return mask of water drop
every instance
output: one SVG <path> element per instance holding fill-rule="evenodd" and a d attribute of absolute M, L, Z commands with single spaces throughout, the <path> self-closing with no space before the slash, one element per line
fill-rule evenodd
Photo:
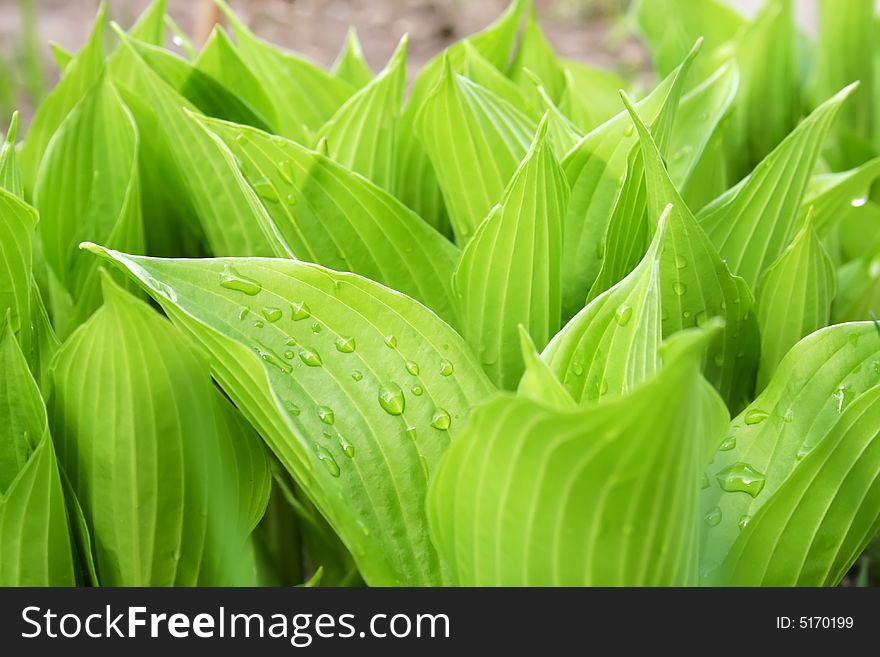
<path fill-rule="evenodd" d="M 392 349 L 396 349 L 398 343 L 397 338 L 393 335 L 389 335 L 385 337 L 384 342 L 386 346 Z"/>
<path fill-rule="evenodd" d="M 289 206 L 295 206 L 297 202 L 297 197 L 293 194 L 291 193 L 286 196 L 286 201 Z"/>
<path fill-rule="evenodd" d="M 355 351 L 356 347 L 356 343 L 353 337 L 340 336 L 336 339 L 335 344 L 337 350 L 341 353 L 351 353 Z"/>
<path fill-rule="evenodd" d="M 289 360 L 291 360 L 295 357 L 295 353 L 291 350 L 286 350 L 284 353 L 284 357 Z"/>
<path fill-rule="evenodd" d="M 728 492 L 744 492 L 752 497 L 756 497 L 761 491 L 765 485 L 766 479 L 765 475 L 756 470 L 746 463 L 741 462 L 737 462 L 717 473 L 716 478 L 722 489 Z"/>
<path fill-rule="evenodd" d="M 329 425 L 333 425 L 335 421 L 335 417 L 334 413 L 332 409 L 326 406 L 319 406 L 318 410 L 318 414 L 319 418 L 324 424 Z"/>
<path fill-rule="evenodd" d="M 860 196 L 862 197 L 855 198 L 851 200 L 851 207 L 861 207 L 867 204 L 868 198 L 867 196 Z"/>
<path fill-rule="evenodd" d="M 708 475 L 704 472 L 702 476 L 701 483 L 701 489 L 705 489 L 709 487 L 710 483 L 708 476 Z"/>
<path fill-rule="evenodd" d="M 454 369 L 453 364 L 448 360 L 444 359 L 440 361 L 440 371 L 441 375 L 445 376 L 449 376 L 453 373 Z"/>
<path fill-rule="evenodd" d="M 758 409 L 754 409 L 749 411 L 745 414 L 744 421 L 746 425 L 753 425 L 761 423 L 769 417 L 769 413 Z"/>
<path fill-rule="evenodd" d="M 299 416 L 301 412 L 300 408 L 292 402 L 287 401 L 285 404 L 286 409 L 290 415 L 295 416 Z"/>
<path fill-rule="evenodd" d="M 423 390 L 421 386 L 417 385 L 413 385 L 411 389 L 412 394 L 416 396 L 420 396 L 423 394 Z"/>
<path fill-rule="evenodd" d="M 603 396 L 607 393 L 609 385 L 607 379 L 608 378 L 603 377 L 599 385 L 598 392 L 599 396 Z"/>
<path fill-rule="evenodd" d="M 241 292 L 250 296 L 258 294 L 262 289 L 261 284 L 254 280 L 241 275 L 231 266 L 227 264 L 220 278 L 220 286 L 224 288 Z"/>
<path fill-rule="evenodd" d="M 676 255 L 674 259 L 675 265 L 678 269 L 683 269 L 687 267 L 687 261 L 685 257 L 681 255 Z"/>
<path fill-rule="evenodd" d="M 575 360 L 572 364 L 571 368 L 573 372 L 576 376 L 581 376 L 584 372 L 584 368 L 581 362 Z"/>
<path fill-rule="evenodd" d="M 320 444 L 315 444 L 314 448 L 318 459 L 325 467 L 331 476 L 336 477 L 340 476 L 340 468 L 331 454 Z"/>
<path fill-rule="evenodd" d="M 789 409 L 783 416 L 782 418 L 783 422 L 787 423 L 791 423 L 794 419 L 794 415 L 793 410 Z"/>
<path fill-rule="evenodd" d="M 684 295 L 687 291 L 687 286 L 683 282 L 679 281 L 675 281 L 672 285 L 672 289 L 676 295 L 680 296 Z"/>
<path fill-rule="evenodd" d="M 292 306 L 292 318 L 296 321 L 300 321 L 311 317 L 311 312 L 308 306 L 305 302 L 293 302 L 291 308 Z"/>
<path fill-rule="evenodd" d="M 357 519 L 356 523 L 359 528 L 365 537 L 370 535 L 370 530 L 367 524 L 361 519 Z"/>
<path fill-rule="evenodd" d="M 284 181 L 290 184 L 294 184 L 293 168 L 293 164 L 291 160 L 282 160 L 278 165 L 278 171 Z"/>
<path fill-rule="evenodd" d="M 385 383 L 380 388 L 378 394 L 378 400 L 381 406 L 388 414 L 396 416 L 401 415 L 405 408 L 405 398 L 402 391 L 398 385 L 394 383 Z"/>
<path fill-rule="evenodd" d="M 738 528 L 741 530 L 745 529 L 746 526 L 751 519 L 751 515 L 745 514 L 740 517 L 740 518 L 737 524 Z"/>
<path fill-rule="evenodd" d="M 337 434 L 337 440 L 344 454 L 349 458 L 353 458 L 355 454 L 355 447 L 340 434 Z"/>
<path fill-rule="evenodd" d="M 318 323 L 314 323 L 311 327 L 312 332 L 315 334 L 320 333 L 322 329 L 321 325 Z"/>
<path fill-rule="evenodd" d="M 262 314 L 265 318 L 265 319 L 271 323 L 278 321 L 282 316 L 282 312 L 280 308 L 274 307 L 266 307 L 262 309 Z"/>
<path fill-rule="evenodd" d="M 718 525 L 721 521 L 722 517 L 722 513 L 720 507 L 715 507 L 704 516 L 704 520 L 709 527 L 714 527 Z"/>
<path fill-rule="evenodd" d="M 288 346 L 295 346 L 299 343 L 298 342 L 295 338 L 291 336 L 286 340 L 285 344 Z"/>
<path fill-rule="evenodd" d="M 253 325 L 254 327 L 259 329 L 264 327 L 264 322 L 261 320 L 256 320 Z"/>
<path fill-rule="evenodd" d="M 247 134 L 243 132 L 240 132 L 235 136 L 235 140 L 238 144 L 243 145 L 247 144 L 249 142 L 249 138 Z"/>
<path fill-rule="evenodd" d="M 615 317 L 617 324 L 621 326 L 625 326 L 630 320 L 632 316 L 633 312 L 632 307 L 626 304 L 619 306 L 616 312 Z"/>
<path fill-rule="evenodd" d="M 431 426 L 439 430 L 448 430 L 451 424 L 451 419 L 449 414 L 445 409 L 439 408 L 434 411 L 431 421 Z"/>
<path fill-rule="evenodd" d="M 243 307 L 239 314 L 238 318 L 240 321 L 245 319 L 248 315 L 250 312 L 250 308 L 245 306 L 246 307 Z"/>
<path fill-rule="evenodd" d="M 416 427 L 409 426 L 405 431 L 406 437 L 413 441 L 417 441 L 417 431 Z"/>
<path fill-rule="evenodd" d="M 708 315 L 706 311 L 699 311 L 695 317 L 695 322 L 698 327 L 704 327 L 708 320 Z"/>
<path fill-rule="evenodd" d="M 263 200 L 273 203 L 277 203 L 279 200 L 278 192 L 272 183 L 265 179 L 260 179 L 250 184 L 254 192 Z"/>
<path fill-rule="evenodd" d="M 407 361 L 405 364 L 405 368 L 407 372 L 411 375 L 416 376 L 419 374 L 420 370 L 419 366 L 416 362 L 412 361 Z"/>
<path fill-rule="evenodd" d="M 299 354 L 300 358 L 304 364 L 310 367 L 317 367 L 322 366 L 322 360 L 319 354 L 315 351 L 307 347 L 303 347 Z"/>
<path fill-rule="evenodd" d="M 719 446 L 719 451 L 730 451 L 736 447 L 736 440 L 735 436 L 730 436 L 725 438 Z"/>
<path fill-rule="evenodd" d="M 258 341 L 257 342 L 257 352 L 261 359 L 265 362 L 276 367 L 285 373 L 292 373 L 292 367 L 267 346 Z"/>

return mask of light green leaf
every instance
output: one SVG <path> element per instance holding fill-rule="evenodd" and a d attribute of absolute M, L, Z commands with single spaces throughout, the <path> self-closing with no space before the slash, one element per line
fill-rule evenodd
<path fill-rule="evenodd" d="M 529 151 L 510 181 L 498 205 L 489 213 L 465 248 L 453 277 L 453 284 L 459 297 L 463 334 L 478 355 L 485 371 L 498 387 L 512 389 L 520 379 L 523 370 L 517 326 L 523 326 L 531 335 L 541 350 L 560 326 L 562 223 L 569 194 L 568 183 L 548 141 L 548 119 L 544 117 Z"/>
<path fill-rule="evenodd" d="M 628 87 L 627 82 L 622 78 L 610 72 L 591 67 L 579 61 L 562 59 L 561 63 L 564 69 L 565 85 L 559 104 L 561 110 L 582 132 L 587 132 L 606 122 L 620 112 L 620 107 L 618 91 Z M 695 42 L 696 38 L 689 45 Z"/>
<path fill-rule="evenodd" d="M 834 585 L 845 572 L 872 534 L 864 530 L 868 517 L 876 523 L 878 506 L 869 495 L 878 473 L 865 470 L 877 467 L 878 389 L 880 381 L 880 338 L 872 322 L 832 326 L 807 336 L 785 356 L 766 389 L 733 423 L 708 469 L 708 485 L 703 491 L 702 507 L 712 520 L 704 538 L 703 563 L 705 582 L 740 585 Z"/>
<path fill-rule="evenodd" d="M 163 45 L 165 36 L 165 31 L 167 0 L 153 0 L 140 16 L 128 32 L 132 38 L 154 45 L 159 46 Z"/>
<path fill-rule="evenodd" d="M 77 580 L 63 491 L 42 398 L 8 322 L 4 322 L 0 336 L 0 415 L 4 419 L 0 426 L 0 586 L 74 586 Z"/>
<path fill-rule="evenodd" d="M 829 324 L 831 305 L 836 292 L 836 272 L 832 261 L 819 239 L 811 219 L 808 219 L 787 248 L 762 276 L 756 292 L 757 314 L 761 338 L 761 358 L 757 386 L 758 390 L 763 389 L 783 357 L 800 339 Z"/>
<path fill-rule="evenodd" d="M 416 128 L 436 173 L 457 241 L 461 245 L 465 245 L 490 209 L 499 201 L 506 185 L 527 151 L 536 127 L 530 118 L 496 95 L 455 72 L 451 61 L 447 56 L 443 74 L 424 103 L 416 121 Z"/>
<path fill-rule="evenodd" d="M 354 87 L 329 73 L 309 60 L 274 46 L 256 36 L 242 23 L 222 0 L 216 0 L 226 17 L 235 36 L 240 57 L 269 91 L 277 123 L 276 127 L 281 135 L 303 142 L 309 133 L 320 128 L 355 91 Z"/>
<path fill-rule="evenodd" d="M 80 502 L 95 545 L 95 557 L 99 577 L 103 585 L 197 585 L 239 584 L 247 582 L 246 538 L 264 512 L 271 479 L 265 454 L 254 432 L 229 403 L 213 387 L 206 363 L 194 353 L 193 345 L 148 306 L 103 277 L 105 304 L 65 343 L 55 359 L 52 416 L 60 459 Z"/>
<path fill-rule="evenodd" d="M 0 148 L 0 188 L 6 189 L 18 198 L 23 198 L 24 193 L 21 170 L 18 164 L 16 154 L 16 139 L 19 113 L 15 111 L 12 116 L 9 127 L 4 140 Z"/>
<path fill-rule="evenodd" d="M 704 324 L 711 317 L 721 316 L 725 321 L 720 337 L 708 350 L 703 372 L 731 407 L 738 410 L 749 400 L 752 392 L 759 348 L 757 328 L 753 312 L 753 298 L 743 279 L 733 276 L 675 188 L 654 139 L 625 94 L 623 100 L 638 131 L 645 170 L 648 217 L 650 225 L 666 213 L 667 238 L 659 259 L 663 335 L 667 337 L 683 329 Z"/>
<path fill-rule="evenodd" d="M 527 90 L 517 84 L 505 75 L 473 46 L 469 40 L 463 40 L 460 47 L 463 52 L 463 58 L 460 68 L 460 73 L 470 80 L 494 93 L 520 111 L 536 121 L 541 118 L 541 113 L 527 94 Z"/>
<path fill-rule="evenodd" d="M 565 156 L 584 136 L 577 128 L 560 110 L 552 101 L 547 94 L 543 86 L 539 86 L 538 91 L 544 103 L 544 108 L 548 115 L 548 138 L 559 160 Z"/>
<path fill-rule="evenodd" d="M 317 133 L 316 142 L 325 139 L 329 156 L 349 169 L 366 177 L 384 189 L 393 192 L 397 154 L 399 121 L 406 81 L 406 51 L 408 39 L 404 37 L 383 71 L 350 98 Z"/>
<path fill-rule="evenodd" d="M 535 87 L 526 70 L 537 77 L 541 82 L 554 102 L 559 102 L 566 86 L 564 69 L 536 20 L 534 5 L 530 3 L 529 11 L 527 15 L 515 56 L 509 68 L 509 76 L 532 96 L 532 101 L 538 108 L 542 105 L 535 93 Z"/>
<path fill-rule="evenodd" d="M 810 180 L 804 194 L 799 213 L 799 219 L 802 224 L 811 208 L 813 208 L 813 222 L 817 233 L 821 236 L 827 236 L 843 219 L 842 215 L 851 208 L 863 207 L 868 201 L 868 193 L 871 186 L 880 176 L 880 157 L 867 161 L 856 168 L 846 171 L 814 175 Z"/>
<path fill-rule="evenodd" d="M 493 389 L 461 338 L 429 310 L 407 297 L 357 275 L 334 272 L 312 264 L 278 259 L 165 260 L 130 256 L 92 246 L 87 247 L 121 264 L 148 289 L 177 325 L 193 335 L 210 356 L 215 378 L 255 427 L 351 551 L 366 582 L 372 585 L 449 583 L 449 572 L 442 568 L 427 532 L 424 503 L 427 482 L 440 456 L 464 422 L 467 409 L 488 396 Z"/>
<path fill-rule="evenodd" d="M 727 263 L 731 271 L 745 279 L 751 287 L 755 287 L 761 274 L 781 253 L 790 240 L 806 186 L 824 140 L 841 106 L 853 89 L 852 84 L 821 105 L 774 149 L 749 176 L 700 211 L 696 217 Z"/>
<path fill-rule="evenodd" d="M 332 75 L 355 88 L 360 89 L 367 85 L 373 78 L 373 73 L 365 59 L 355 27 L 351 26 L 347 34 L 343 47 L 331 69 Z"/>
<path fill-rule="evenodd" d="M 562 410 L 576 408 L 577 404 L 550 368 L 547 362 L 542 358 L 530 336 L 524 327 L 520 325 L 519 330 L 522 354 L 525 370 L 516 391 L 518 396 L 530 399 L 541 404 Z"/>
<path fill-rule="evenodd" d="M 0 186 L 0 314 L 5 317 L 7 312 L 11 313 L 8 322 L 12 331 L 18 335 L 23 351 L 30 353 L 32 341 L 31 316 L 31 282 L 33 262 L 32 243 L 38 219 L 36 211 L 9 191 Z"/>
<path fill-rule="evenodd" d="M 65 74 L 54 89 L 43 100 L 36 112 L 20 151 L 20 161 L 27 199 L 31 197 L 41 160 L 54 133 L 74 107 L 99 79 L 104 69 L 104 33 L 106 5 L 102 3 L 99 7 L 94 26 L 86 44 L 74 58 L 65 70 Z"/>
<path fill-rule="evenodd" d="M 201 119 L 201 124 L 220 138 L 240 160 L 253 187 L 261 197 L 286 248 L 298 258 L 339 270 L 355 272 L 410 295 L 426 304 L 448 321 L 454 321 L 455 311 L 450 279 L 459 251 L 388 193 L 318 152 L 309 150 L 293 142 L 244 127 L 209 119 Z"/>
<path fill-rule="evenodd" d="M 71 52 L 65 49 L 59 44 L 53 41 L 49 41 L 49 46 L 53 59 L 62 76 L 73 59 L 75 55 Z"/>
<path fill-rule="evenodd" d="M 836 323 L 866 320 L 880 315 L 880 243 L 876 241 L 872 250 L 867 252 L 861 257 L 846 264 L 837 271 L 838 293 L 832 309 L 832 321 Z"/>
<path fill-rule="evenodd" d="M 432 536 L 445 560 L 455 572 L 457 583 L 464 586 L 596 585 L 633 586 L 692 585 L 697 582 L 699 477 L 700 459 L 706 437 L 720 436 L 728 416 L 718 397 L 699 375 L 699 363 L 707 336 L 705 331 L 682 333 L 665 346 L 664 365 L 657 375 L 628 395 L 575 410 L 552 409 L 528 399 L 500 397 L 475 410 L 465 430 L 446 453 L 433 480 L 427 503 Z"/>
<path fill-rule="evenodd" d="M 140 195 L 137 158 L 139 137 L 134 120 L 110 81 L 104 75 L 61 124 L 42 160 L 34 192 L 36 206 L 40 214 L 39 232 L 43 256 L 60 288 L 58 294 L 70 297 L 71 308 L 63 310 L 59 300 L 50 298 L 55 328 L 64 338 L 100 304 L 99 282 L 95 260 L 82 257 L 77 247 L 80 242 L 87 239 L 102 240 L 116 247 L 138 252 L 144 249 L 143 227 L 140 211 Z"/>
<path fill-rule="evenodd" d="M 841 256 L 844 262 L 860 259 L 880 249 L 880 204 L 860 197 L 855 204 L 842 210 L 838 219 L 839 225 L 838 235 L 840 244 Z M 835 237 L 833 229 L 829 237 Z"/>

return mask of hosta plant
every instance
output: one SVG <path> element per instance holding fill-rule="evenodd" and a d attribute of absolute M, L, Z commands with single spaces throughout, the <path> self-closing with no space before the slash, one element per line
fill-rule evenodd
<path fill-rule="evenodd" d="M 367 66 L 353 31 L 330 70 L 255 36 L 221 1 L 229 29 L 218 27 L 199 51 L 183 40 L 159 0 L 126 32 L 101 10 L 87 43 L 76 53 L 55 52 L 62 78 L 23 131 L 14 115 L 0 157 L 0 583 L 8 585 L 419 585 L 837 585 L 880 531 L 880 207 L 880 80 L 872 0 L 819 1 L 819 36 L 805 34 L 795 25 L 791 0 L 768 0 L 752 20 L 740 16 L 719 1 L 643 0 L 630 15 L 653 58 L 657 84 L 647 89 L 554 52 L 528 0 L 515 0 L 492 25 L 437 54 L 407 84 L 407 37 L 378 74 Z M 170 24 L 185 55 L 165 48 Z"/>

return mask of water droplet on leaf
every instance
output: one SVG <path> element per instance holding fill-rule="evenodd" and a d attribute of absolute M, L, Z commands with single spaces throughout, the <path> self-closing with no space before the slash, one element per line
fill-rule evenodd
<path fill-rule="evenodd" d="M 250 296 L 258 294 L 262 289 L 262 285 L 256 281 L 240 274 L 231 266 L 227 265 L 221 275 L 220 284 L 223 288 L 241 292 Z"/>
<path fill-rule="evenodd" d="M 355 351 L 356 345 L 355 339 L 352 337 L 341 336 L 336 339 L 335 344 L 337 350 L 341 353 L 351 353 Z"/>
<path fill-rule="evenodd" d="M 394 383 L 385 383 L 379 388 L 378 398 L 380 405 L 388 414 L 396 416 L 402 414 L 405 408 L 405 398 L 399 386 Z"/>
<path fill-rule="evenodd" d="M 293 302 L 291 306 L 292 308 L 292 318 L 296 321 L 300 321 L 311 317 L 311 313 L 308 305 L 304 302 Z"/>
<path fill-rule="evenodd" d="M 322 360 L 319 354 L 315 351 L 307 347 L 303 347 L 299 354 L 300 358 L 304 364 L 310 367 L 317 367 L 322 366 Z"/>
<path fill-rule="evenodd" d="M 761 491 L 765 485 L 766 479 L 765 475 L 756 470 L 746 463 L 738 462 L 731 465 L 717 473 L 716 478 L 722 489 L 728 492 L 744 492 L 748 494 L 752 497 L 756 497 Z"/>
<path fill-rule="evenodd" d="M 448 412 L 445 409 L 439 408 L 434 411 L 431 421 L 431 426 L 439 430 L 447 431 L 451 424 L 451 418 Z"/>

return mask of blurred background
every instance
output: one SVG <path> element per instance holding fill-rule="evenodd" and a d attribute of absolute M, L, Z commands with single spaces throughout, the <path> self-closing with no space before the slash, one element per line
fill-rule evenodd
<path fill-rule="evenodd" d="M 381 69 L 402 34 L 410 33 L 409 64 L 411 72 L 452 42 L 489 24 L 507 4 L 507 0 L 229 0 L 229 4 L 260 36 L 304 54 L 327 66 L 333 62 L 350 25 L 356 26 L 367 59 L 375 70 Z M 52 61 L 49 43 L 54 42 L 69 51 L 76 51 L 86 39 L 99 1 L 95 0 L 0 0 L 0 116 L 6 116 L 15 108 L 21 109 L 23 122 L 26 126 L 35 104 L 57 80 L 58 72 Z M 536 0 L 536 7 L 542 26 L 554 47 L 564 56 L 581 59 L 628 77 L 643 75 L 651 68 L 647 54 L 631 32 L 625 15 L 631 0 Z M 168 10 L 174 21 L 197 44 L 206 37 L 217 16 L 210 0 L 168 0 Z M 149 0 L 107 0 L 110 16 L 124 26 L 130 25 Z M 797 0 L 800 21 L 809 28 L 814 23 L 814 0 Z M 762 0 L 729 0 L 747 15 L 754 12 Z"/>

